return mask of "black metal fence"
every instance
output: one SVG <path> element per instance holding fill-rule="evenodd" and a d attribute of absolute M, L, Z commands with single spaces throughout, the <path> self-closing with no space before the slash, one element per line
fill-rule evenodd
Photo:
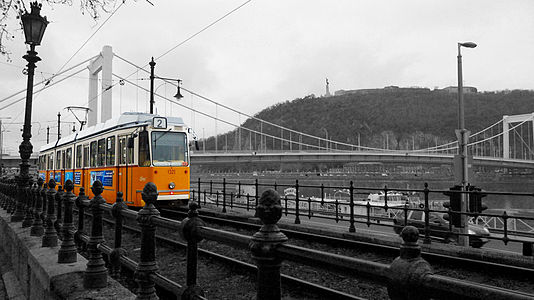
<path fill-rule="evenodd" d="M 534 202 L 534 193 L 488 192 L 472 187 L 465 191 L 454 189 L 430 189 L 427 183 L 420 189 L 389 189 L 386 185 L 382 188 L 356 187 L 352 181 L 347 185 L 303 185 L 297 180 L 291 184 L 282 184 L 275 182 L 261 182 L 257 179 L 245 181 L 212 180 L 206 181 L 199 178 L 191 185 L 191 198 L 202 205 L 213 205 L 221 208 L 224 214 L 228 209 L 255 210 L 260 190 L 271 188 L 284 194 L 281 198 L 283 213 L 286 217 L 293 216 L 295 224 L 301 224 L 302 218 L 328 220 L 347 225 L 349 232 L 356 232 L 356 224 L 387 227 L 398 234 L 405 225 L 412 225 L 418 228 L 425 244 L 429 244 L 433 240 L 456 242 L 460 236 L 467 236 L 472 246 L 479 247 L 489 240 L 499 240 L 506 244 L 513 242 L 521 243 L 523 256 L 532 256 L 534 240 L 534 211 L 528 216 L 510 214 L 505 210 L 501 213 L 486 213 L 483 198 L 487 196 L 501 197 L 505 196 L 524 197 Z M 466 233 L 453 225 L 463 214 L 468 222 Z M 467 209 L 464 213 L 454 204 L 459 204 L 464 193 Z M 317 196 L 303 196 L 302 190 Z M 491 234 L 482 228 L 487 227 Z"/>
<path fill-rule="evenodd" d="M 119 275 L 121 266 L 135 271 L 134 276 L 138 284 L 137 299 L 157 299 L 155 285 L 160 286 L 183 299 L 205 299 L 201 282 L 197 282 L 198 244 L 203 238 L 250 250 L 251 256 L 256 260 L 257 276 L 257 299 L 281 299 L 281 281 L 280 266 L 283 260 L 290 260 L 314 266 L 321 265 L 330 270 L 347 270 L 354 274 L 371 278 L 379 284 L 387 286 L 390 297 L 396 299 L 415 299 L 464 297 L 494 299 L 532 299 L 533 295 L 450 278 L 433 274 L 429 264 L 420 256 L 421 250 L 418 241 L 419 235 L 416 228 L 407 225 L 401 232 L 403 242 L 400 247 L 400 256 L 390 265 L 308 249 L 287 244 L 288 238 L 277 228 L 284 209 L 278 193 L 270 188 L 260 196 L 255 194 L 256 212 L 263 225 L 252 237 L 215 229 L 206 226 L 199 216 L 197 203 L 193 201 L 189 204 L 188 217 L 181 222 L 161 217 L 154 204 L 157 199 L 157 187 L 152 183 L 148 183 L 141 194 L 146 205 L 138 212 L 130 210 L 124 205 L 121 193 L 117 194 L 116 204 L 107 205 L 101 195 L 104 186 L 97 180 L 91 188 L 95 196 L 89 200 L 82 189 L 78 196 L 74 195 L 72 182 L 68 179 L 64 192 L 62 187 L 56 188 L 53 179 L 46 184 L 41 180 L 24 191 L 24 198 L 15 199 L 17 186 L 12 182 L 0 182 L 0 207 L 14 214 L 17 206 L 27 215 L 21 226 L 31 227 L 31 235 L 42 237 L 43 247 L 52 247 L 62 242 L 57 256 L 60 263 L 69 263 L 77 260 L 76 252 L 85 250 L 88 254 L 88 262 L 84 277 L 84 288 L 91 289 L 106 286 L 108 272 L 114 277 Z M 160 275 L 157 264 L 155 234 L 158 227 L 178 231 L 187 242 L 187 254 L 186 281 L 183 286 Z M 123 223 L 125 219 L 136 221 L 141 229 L 140 254 L 138 263 L 129 258 L 121 247 Z M 113 247 L 106 245 L 103 235 L 103 215 L 106 210 L 115 218 Z M 90 233 L 85 233 L 84 217 L 88 209 L 92 213 Z M 75 231 L 73 224 L 73 204 L 78 208 L 78 225 Z M 299 216 L 297 204 L 294 215 Z M 57 218 L 61 211 L 62 218 Z"/>

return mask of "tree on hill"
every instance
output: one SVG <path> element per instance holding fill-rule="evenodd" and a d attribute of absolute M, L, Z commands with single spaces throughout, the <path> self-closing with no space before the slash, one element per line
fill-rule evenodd
<path fill-rule="evenodd" d="M 387 143 L 390 149 L 418 149 L 456 141 L 455 130 L 458 126 L 458 114 L 457 95 L 441 91 L 418 91 L 411 92 L 395 92 L 368 94 L 350 94 L 325 98 L 305 97 L 273 105 L 259 112 L 255 117 L 293 130 L 325 139 L 328 133 L 329 140 L 357 145 L 359 141 L 362 146 L 382 148 Z M 466 128 L 472 132 L 479 131 L 502 119 L 503 115 L 512 115 L 534 112 L 534 91 L 513 91 L 507 92 L 465 94 L 465 118 Z M 239 136 L 236 130 L 228 134 L 228 141 L 232 140 L 234 149 L 250 149 L 254 151 L 265 149 L 297 149 L 300 140 L 303 144 L 318 145 L 317 140 L 291 133 L 291 142 L 281 144 L 279 140 L 268 138 L 261 138 L 256 134 L 250 134 L 245 130 L 241 130 L 241 143 L 237 141 Z M 278 137 L 282 134 L 286 140 L 290 140 L 290 135 L 287 130 L 282 130 L 266 124 L 261 125 L 259 120 L 247 119 L 242 126 L 259 132 Z M 218 149 L 223 149 L 225 138 L 223 134 L 218 139 Z M 208 143 L 206 149 L 214 149 L 214 144 Z M 324 148 L 327 144 L 319 142 L 320 146 Z"/>

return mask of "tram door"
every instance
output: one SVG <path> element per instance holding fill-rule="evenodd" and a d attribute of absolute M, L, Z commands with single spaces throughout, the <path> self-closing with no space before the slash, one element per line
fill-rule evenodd
<path fill-rule="evenodd" d="M 127 205 L 132 205 L 134 204 L 133 200 L 135 195 L 131 193 L 134 191 L 132 184 L 132 176 L 133 170 L 132 166 L 134 162 L 133 151 L 134 144 L 132 138 L 127 135 L 123 136 L 119 136 L 118 141 L 118 148 L 119 152 L 118 159 L 118 169 L 117 190 L 123 192 L 123 198 Z"/>

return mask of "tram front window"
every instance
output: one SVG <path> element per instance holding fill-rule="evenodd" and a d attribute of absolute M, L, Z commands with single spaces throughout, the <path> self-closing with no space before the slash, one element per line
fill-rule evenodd
<path fill-rule="evenodd" d="M 188 165 L 187 156 L 186 137 L 185 133 L 164 131 L 162 132 L 152 132 L 152 137 L 151 141 L 152 145 L 152 158 L 154 166 L 179 166 Z"/>

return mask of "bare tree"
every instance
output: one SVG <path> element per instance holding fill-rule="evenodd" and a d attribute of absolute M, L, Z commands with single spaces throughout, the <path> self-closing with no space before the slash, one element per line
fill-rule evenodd
<path fill-rule="evenodd" d="M 6 42 L 19 38 L 15 32 L 21 31 L 22 27 L 20 16 L 28 11 L 30 0 L 0 0 L 0 54 L 10 60 L 9 56 L 10 52 Z M 123 3 L 127 0 L 79 0 L 80 13 L 83 15 L 87 15 L 96 20 L 100 17 L 101 13 L 110 13 L 116 5 L 122 1 Z M 44 7 L 48 6 L 51 7 L 57 5 L 73 5 L 73 0 L 43 0 Z"/>

